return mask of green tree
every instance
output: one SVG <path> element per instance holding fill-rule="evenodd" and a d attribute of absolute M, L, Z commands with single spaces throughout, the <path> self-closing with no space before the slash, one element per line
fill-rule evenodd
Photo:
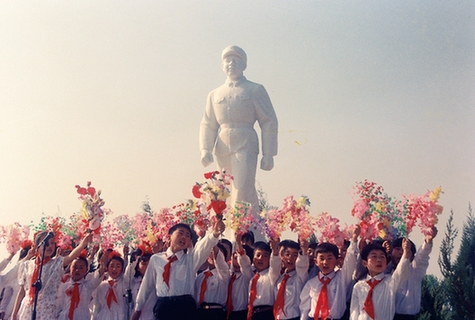
<path fill-rule="evenodd" d="M 441 245 L 441 251 L 438 262 L 441 272 L 444 277 L 444 290 L 447 295 L 448 306 L 447 307 L 446 319 L 475 319 L 475 223 L 475 219 L 473 215 L 471 206 L 469 206 L 467 220 L 463 225 L 463 229 L 460 247 L 455 261 L 452 261 L 452 254 L 454 246 L 454 241 L 459 231 L 453 225 L 453 211 L 448 221 L 445 235 Z"/>
<path fill-rule="evenodd" d="M 447 302 L 447 296 L 445 288 L 445 280 L 439 280 L 436 276 L 432 275 L 426 275 L 423 280 L 422 283 L 421 310 L 419 315 L 418 320 L 429 320 L 450 319 L 450 310 L 449 306 Z"/>

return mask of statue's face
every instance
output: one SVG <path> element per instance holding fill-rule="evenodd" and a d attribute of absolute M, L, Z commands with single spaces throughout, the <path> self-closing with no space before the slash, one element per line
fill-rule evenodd
<path fill-rule="evenodd" d="M 233 55 L 232 54 L 225 57 L 222 62 L 223 71 L 227 76 L 229 78 L 232 80 L 236 80 L 242 77 L 246 66 L 244 62 L 239 56 Z"/>

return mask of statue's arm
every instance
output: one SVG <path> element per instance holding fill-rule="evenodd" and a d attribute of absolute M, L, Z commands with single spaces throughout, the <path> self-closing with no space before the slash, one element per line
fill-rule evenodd
<path fill-rule="evenodd" d="M 201 157 L 201 161 L 204 166 L 207 166 L 213 162 L 212 151 L 214 147 L 218 133 L 219 125 L 216 118 L 212 102 L 212 92 L 208 96 L 204 114 L 200 125 L 200 129 L 199 142 Z"/>
<path fill-rule="evenodd" d="M 278 143 L 277 135 L 278 129 L 278 121 L 273 107 L 270 98 L 265 89 L 262 85 L 258 85 L 254 97 L 255 109 L 256 107 L 257 120 L 261 129 L 261 140 L 263 157 L 261 163 L 261 169 L 266 170 L 271 170 L 273 166 L 273 156 L 277 155 Z"/>

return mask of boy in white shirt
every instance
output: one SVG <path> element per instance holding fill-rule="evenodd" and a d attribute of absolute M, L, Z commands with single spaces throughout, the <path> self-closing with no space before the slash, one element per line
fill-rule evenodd
<path fill-rule="evenodd" d="M 271 240 L 270 242 L 271 246 L 264 242 L 260 241 L 254 243 L 254 252 L 253 257 L 254 275 L 251 280 L 249 286 L 249 298 L 248 305 L 247 320 L 273 320 L 273 307 L 275 300 L 274 289 L 281 270 L 281 259 L 278 250 L 278 240 Z M 241 264 L 241 271 L 243 267 Z"/>
<path fill-rule="evenodd" d="M 236 250 L 232 255 L 231 271 L 231 276 L 228 287 L 226 306 L 227 310 L 227 320 L 246 320 L 247 314 L 249 291 L 249 284 L 254 274 L 251 269 L 251 260 L 253 257 L 253 252 L 252 248 L 242 243 L 241 234 L 235 234 L 236 242 Z"/>
<path fill-rule="evenodd" d="M 366 246 L 362 249 L 361 256 L 363 266 L 368 269 L 366 279 L 360 281 L 355 284 L 352 295 L 350 309 L 350 320 L 388 320 L 393 319 L 395 312 L 395 293 L 408 278 L 410 270 L 410 244 L 408 240 L 404 238 L 402 246 L 404 251 L 403 256 L 392 276 L 385 273 L 387 262 L 387 257 L 386 250 L 379 244 L 372 243 Z"/>
<path fill-rule="evenodd" d="M 198 241 L 193 249 L 189 252 L 192 245 L 191 238 L 192 231 L 188 225 L 181 223 L 174 226 L 168 231 L 170 245 L 166 252 L 154 254 L 151 258 L 144 277 L 141 287 L 140 287 L 132 320 L 136 320 L 140 318 L 141 311 L 150 294 L 155 294 L 158 299 L 154 309 L 155 315 L 158 320 L 186 320 L 195 318 L 196 310 L 196 303 L 192 296 L 194 289 L 194 282 L 198 268 L 202 265 L 207 258 L 213 247 L 218 243 L 220 234 L 224 231 L 225 227 L 223 221 L 217 221 L 213 227 L 213 231 L 209 234 Z"/>
<path fill-rule="evenodd" d="M 360 231 L 358 227 L 353 232 L 352 240 L 348 248 L 343 265 L 341 269 L 336 269 L 339 255 L 339 249 L 335 244 L 329 243 L 320 243 L 315 250 L 315 263 L 320 270 L 317 276 L 307 281 L 300 295 L 300 301 L 301 320 L 314 319 L 339 319 L 344 315 L 346 308 L 346 300 L 348 287 L 352 280 L 352 274 L 356 266 L 357 245 L 357 241 Z"/>
<path fill-rule="evenodd" d="M 207 260 L 208 262 L 208 268 L 198 275 L 195 280 L 195 291 L 194 296 L 198 306 L 197 315 L 197 320 L 226 320 L 226 312 L 225 308 L 227 288 L 230 276 L 229 269 L 224 257 L 227 255 L 225 247 L 219 242 L 218 245 L 214 247 Z"/>
<path fill-rule="evenodd" d="M 279 243 L 280 250 L 280 256 L 282 260 L 283 272 L 277 280 L 276 291 L 276 299 L 273 310 L 274 314 L 274 319 L 279 319 L 296 320 L 300 319 L 300 311 L 299 307 L 300 301 L 300 294 L 308 276 L 308 260 L 307 256 L 308 246 L 308 241 L 302 240 L 300 246 L 297 242 L 290 240 L 285 240 Z M 300 250 L 303 254 L 299 254 Z"/>
<path fill-rule="evenodd" d="M 411 259 L 410 270 L 408 280 L 404 282 L 396 293 L 396 314 L 393 320 L 403 320 L 416 319 L 416 315 L 420 312 L 421 302 L 421 284 L 424 276 L 425 276 L 429 263 L 429 255 L 432 249 L 433 239 L 437 234 L 437 229 L 433 228 L 432 234 L 426 236 L 425 241 L 416 254 L 416 249 L 411 240 Z M 393 272 L 399 263 L 403 253 L 402 246 L 402 237 L 393 241 L 391 255 L 391 262 L 387 265 L 391 272 Z"/>

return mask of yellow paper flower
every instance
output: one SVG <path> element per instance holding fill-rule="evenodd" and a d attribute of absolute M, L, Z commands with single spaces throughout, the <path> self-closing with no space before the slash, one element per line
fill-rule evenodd
<path fill-rule="evenodd" d="M 430 194 L 430 200 L 432 201 L 436 201 L 438 200 L 441 193 L 443 193 L 442 188 L 440 187 L 438 187 L 434 189 Z"/>
<path fill-rule="evenodd" d="M 385 207 L 383 202 L 378 202 L 375 207 L 376 211 L 384 211 L 384 209 Z"/>

